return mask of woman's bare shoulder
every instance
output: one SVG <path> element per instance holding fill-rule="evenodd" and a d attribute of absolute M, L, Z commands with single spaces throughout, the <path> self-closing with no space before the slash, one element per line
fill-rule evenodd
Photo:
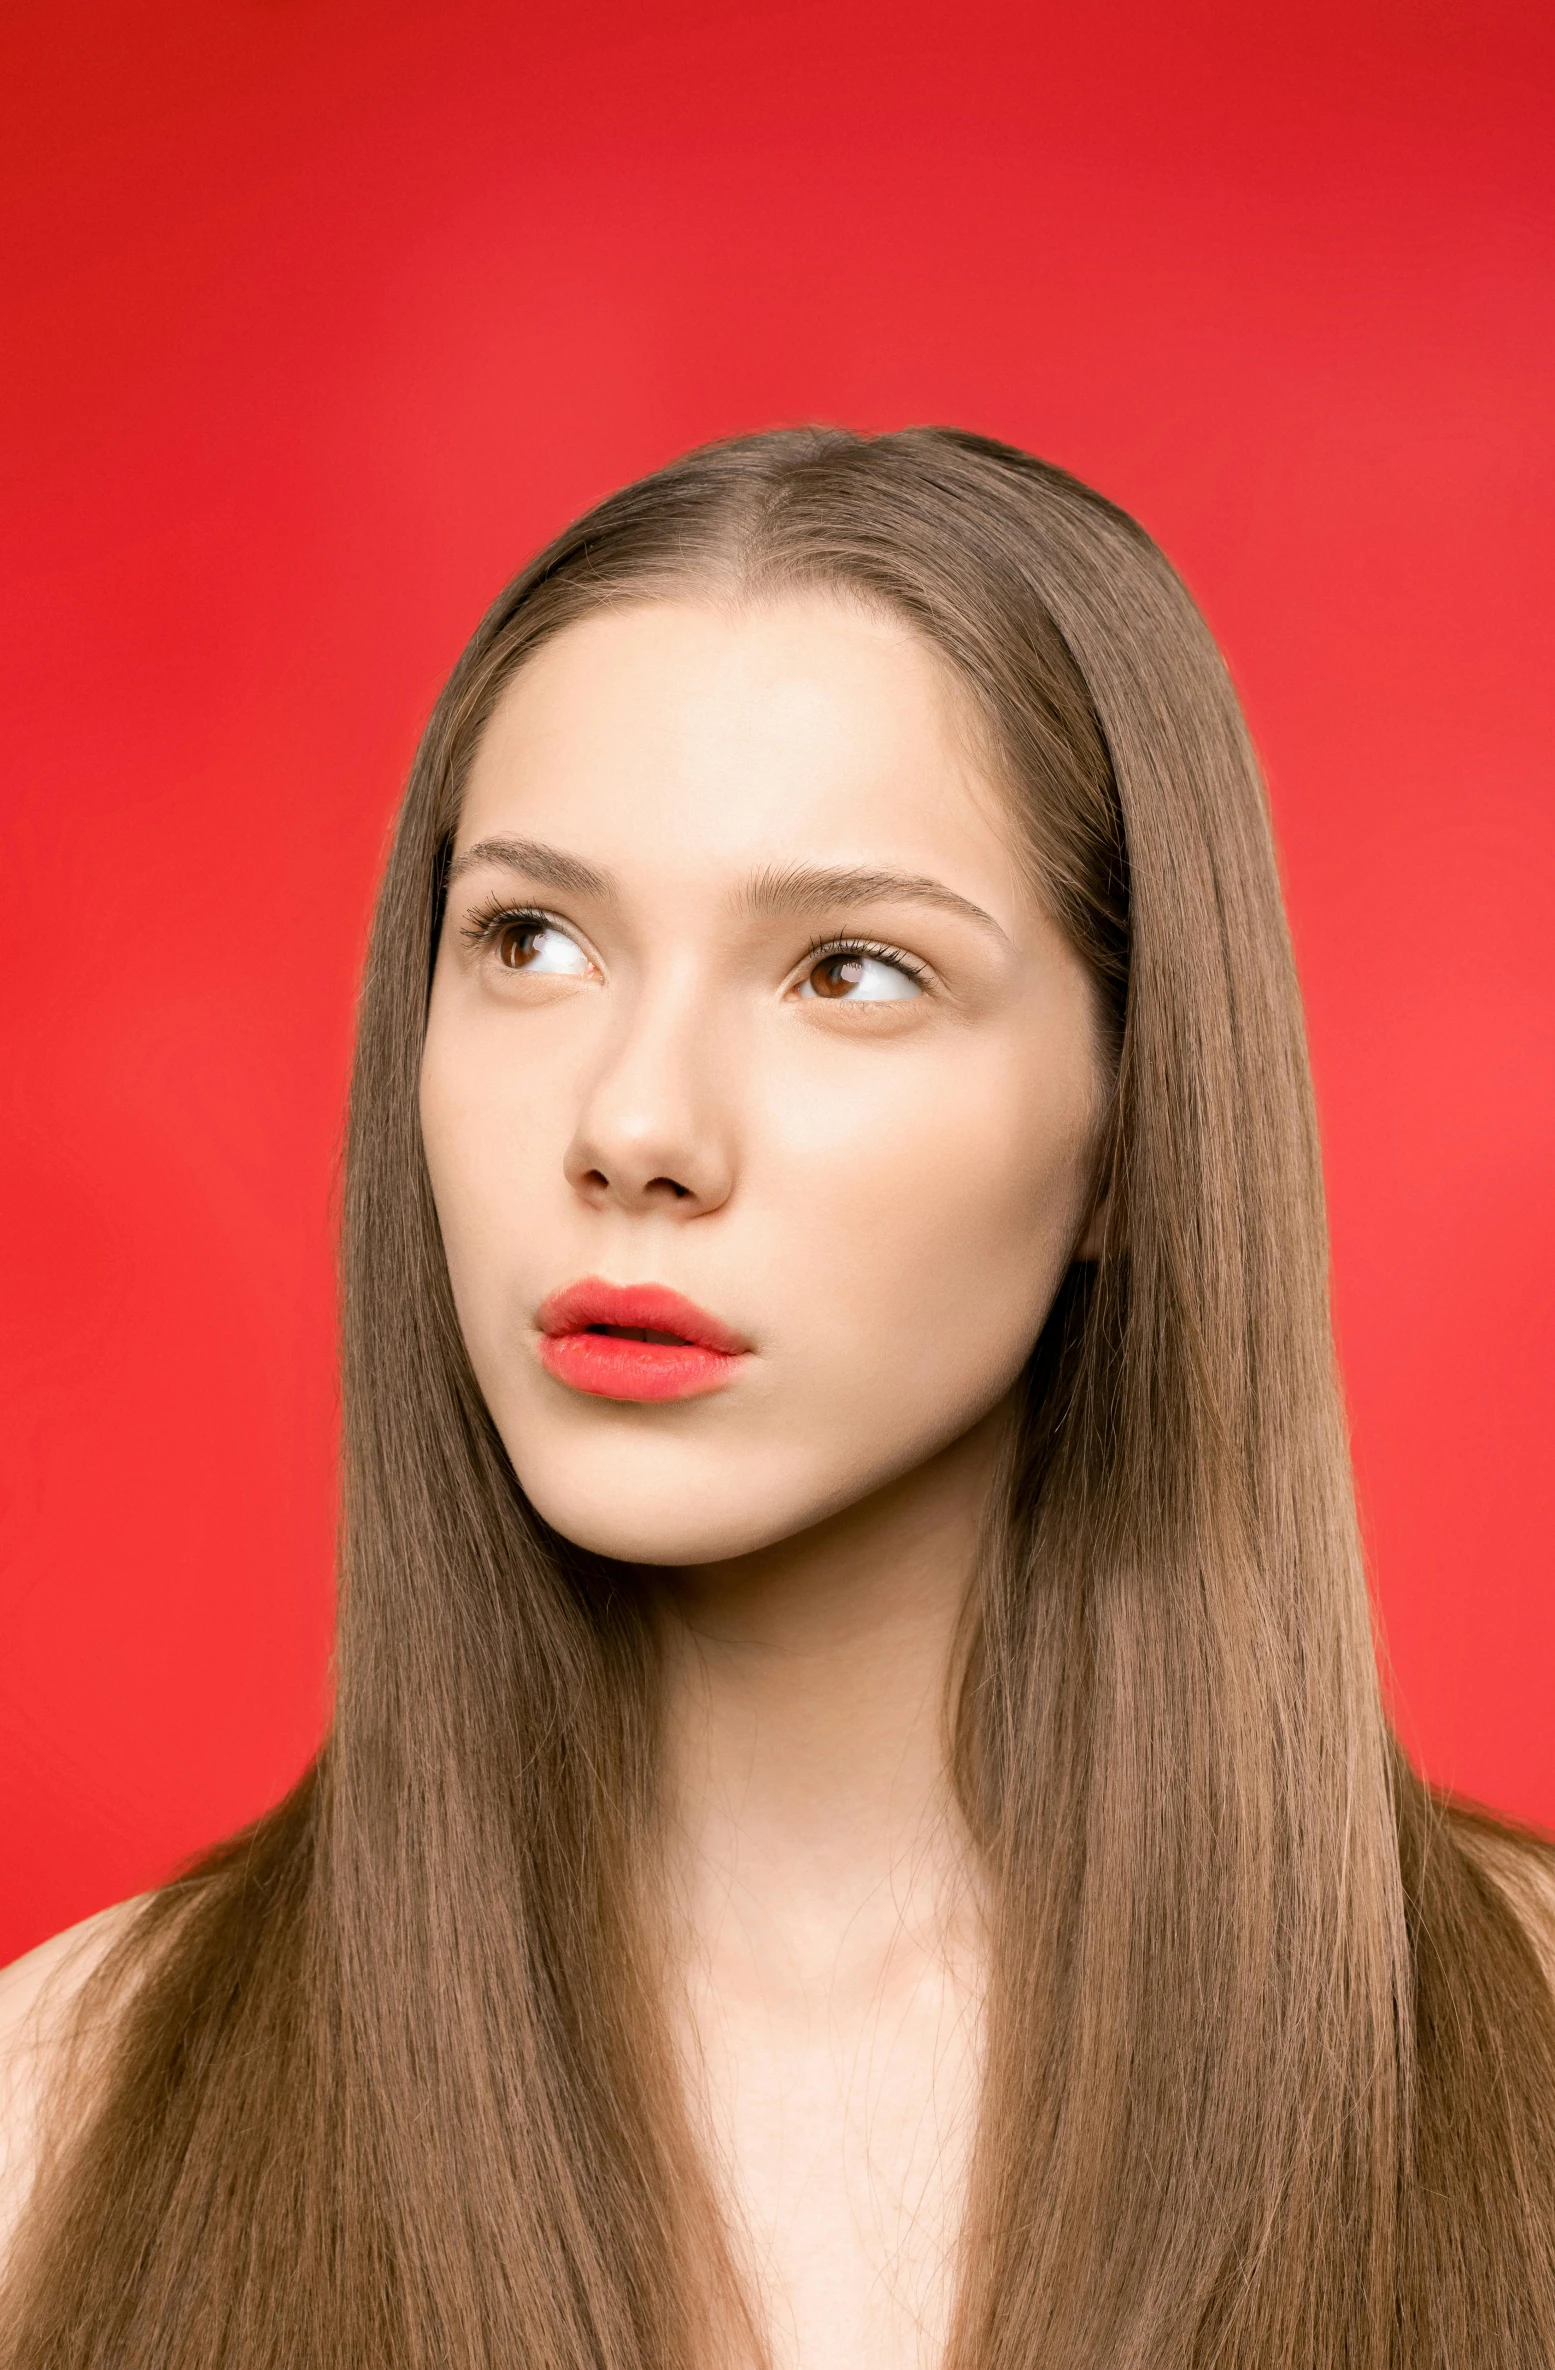
<path fill-rule="evenodd" d="M 84 1985 L 133 1922 L 144 1901 L 144 1895 L 99 1912 L 40 1945 L 0 1973 L 0 2261 L 33 2184 L 41 2145 L 41 2109 L 74 2027 L 74 2012 Z"/>

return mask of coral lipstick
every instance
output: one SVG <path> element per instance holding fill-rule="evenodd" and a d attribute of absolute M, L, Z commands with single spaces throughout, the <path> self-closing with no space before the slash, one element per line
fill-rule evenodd
<path fill-rule="evenodd" d="M 543 1303 L 536 1315 L 541 1363 L 555 1379 L 580 1392 L 621 1401 L 669 1401 L 704 1395 L 727 1385 L 749 1348 L 744 1339 L 679 1294 L 657 1284 L 617 1285 L 592 1276 L 562 1288 Z"/>

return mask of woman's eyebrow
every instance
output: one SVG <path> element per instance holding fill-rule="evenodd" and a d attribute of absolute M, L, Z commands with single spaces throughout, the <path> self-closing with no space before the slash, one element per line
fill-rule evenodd
<path fill-rule="evenodd" d="M 502 836 L 475 843 L 455 857 L 448 872 L 449 887 L 470 869 L 487 864 L 520 873 L 538 884 L 573 894 L 607 897 L 616 888 L 612 877 L 566 852 L 533 840 Z"/>
<path fill-rule="evenodd" d="M 754 917 L 806 913 L 890 902 L 928 904 L 972 920 L 1007 943 L 1007 935 L 989 913 L 936 878 L 877 867 L 765 866 L 750 879 L 736 901 L 736 909 Z M 520 873 L 535 883 L 567 893 L 605 898 L 617 893 L 615 877 L 562 850 L 530 839 L 502 836 L 477 842 L 454 858 L 448 877 L 450 886 L 470 869 L 489 864 Z"/>
<path fill-rule="evenodd" d="M 798 866 L 766 867 L 749 882 L 739 901 L 741 909 L 750 914 L 811 913 L 824 909 L 892 902 L 928 904 L 970 918 L 1008 943 L 1007 934 L 989 913 L 933 877 L 865 867 L 810 867 Z"/>

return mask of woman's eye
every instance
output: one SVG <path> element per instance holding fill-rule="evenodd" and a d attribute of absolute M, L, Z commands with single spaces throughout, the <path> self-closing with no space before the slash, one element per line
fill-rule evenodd
<path fill-rule="evenodd" d="M 856 949 L 840 949 L 822 955 L 813 964 L 800 986 L 799 995 L 858 1002 L 873 1002 L 914 998 L 923 993 L 917 981 L 897 963 Z"/>
<path fill-rule="evenodd" d="M 583 976 L 593 967 L 579 943 L 538 917 L 520 916 L 496 923 L 491 934 L 498 961 L 503 967 L 532 974 Z"/>

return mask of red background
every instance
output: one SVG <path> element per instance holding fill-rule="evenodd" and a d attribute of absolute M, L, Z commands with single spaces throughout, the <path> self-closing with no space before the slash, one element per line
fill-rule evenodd
<path fill-rule="evenodd" d="M 949 419 L 1014 439 L 1077 470 L 1139 514 L 1181 565 L 1228 650 L 1268 764 L 1313 1038 L 1332 1194 L 1338 1314 L 1373 1566 L 1406 1733 L 1432 1775 L 1555 1824 L 1555 1617 L 1550 1602 L 1555 992 L 1551 992 L 1550 601 L 1555 531 L 1555 21 L 1545 1 L 1099 4 L 726 5 L 359 0 L 10 0 L 0 30 L 7 294 L 0 467 L 14 534 L 0 595 L 9 855 L 3 871 L 4 1605 L 0 1629 L 0 1957 L 148 1880 L 276 1795 L 311 1750 L 325 1699 L 333 1501 L 331 1222 L 354 976 L 385 830 L 421 717 L 479 610 L 534 545 L 606 487 L 709 435 L 809 416 L 869 426 Z"/>

